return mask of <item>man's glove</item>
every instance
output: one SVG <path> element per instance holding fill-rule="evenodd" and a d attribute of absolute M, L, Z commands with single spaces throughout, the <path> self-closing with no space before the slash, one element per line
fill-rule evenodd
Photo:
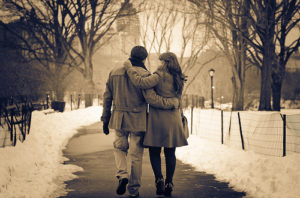
<path fill-rule="evenodd" d="M 108 129 L 109 122 L 103 122 L 103 130 L 104 134 L 108 135 L 109 133 L 109 127 Z"/>

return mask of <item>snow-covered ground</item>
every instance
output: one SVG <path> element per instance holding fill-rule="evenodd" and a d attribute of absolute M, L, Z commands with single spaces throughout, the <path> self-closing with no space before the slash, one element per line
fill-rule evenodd
<path fill-rule="evenodd" d="M 17 142 L 16 147 L 10 147 L 0 148 L 0 198 L 25 198 L 29 197 L 36 198 L 56 197 L 64 193 L 64 186 L 63 181 L 73 178 L 72 172 L 81 170 L 81 168 L 73 165 L 63 165 L 62 163 L 65 159 L 62 155 L 62 151 L 68 141 L 77 131 L 80 126 L 89 125 L 100 120 L 101 111 L 101 107 L 91 107 L 86 109 L 81 109 L 74 111 L 69 111 L 62 113 L 53 113 L 45 114 L 46 111 L 34 111 L 33 114 L 30 134 L 28 135 L 23 143 Z M 0 133 L 3 132 L 0 126 Z"/>
<path fill-rule="evenodd" d="M 54 113 L 46 114 L 43 112 L 34 111 L 33 115 L 31 133 L 23 144 L 18 142 L 16 147 L 10 147 L 0 148 L 0 198 L 23 197 L 32 197 L 36 198 L 49 197 L 56 197 L 64 193 L 64 186 L 63 181 L 73 178 L 72 172 L 82 169 L 79 167 L 61 164 L 65 160 L 62 155 L 62 150 L 65 146 L 67 142 L 77 131 L 80 126 L 89 125 L 98 121 L 101 114 L 101 107 L 90 107 L 90 108 L 64 112 L 65 113 Z M 246 191 L 248 197 L 262 198 L 265 197 L 284 197 L 293 198 L 299 197 L 300 193 L 300 155 L 290 153 L 285 157 L 270 157 L 258 154 L 248 151 L 237 150 L 226 146 L 201 139 L 199 137 L 190 135 L 188 146 L 177 149 L 177 158 L 192 165 L 198 170 L 214 174 L 220 180 L 229 182 L 231 186 L 238 190 Z"/>
<path fill-rule="evenodd" d="M 273 157 L 262 155 L 249 151 L 244 151 L 231 148 L 224 145 L 218 144 L 204 140 L 192 135 L 188 140 L 189 144 L 188 146 L 177 149 L 176 157 L 185 163 L 192 164 L 196 169 L 196 170 L 214 174 L 218 180 L 229 182 L 230 186 L 239 191 L 243 191 L 247 193 L 247 197 L 262 198 L 295 198 L 300 196 L 300 154 L 291 154 L 285 157 Z"/>

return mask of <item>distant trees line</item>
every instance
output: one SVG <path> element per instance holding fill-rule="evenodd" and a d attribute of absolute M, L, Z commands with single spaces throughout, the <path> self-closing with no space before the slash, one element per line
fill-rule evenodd
<path fill-rule="evenodd" d="M 245 73 L 248 67 L 253 65 L 259 68 L 261 73 L 261 81 L 259 110 L 280 110 L 280 105 L 282 82 L 284 78 L 286 64 L 293 53 L 298 50 L 300 44 L 299 27 L 300 15 L 299 11 L 300 7 L 300 2 L 296 0 L 286 0 L 282 1 L 270 0 L 230 0 L 226 1 L 216 0 L 188 0 L 197 6 L 198 12 L 205 12 L 207 25 L 211 34 L 218 40 L 218 44 L 228 59 L 231 64 L 233 76 L 232 81 L 234 90 L 233 109 L 238 110 L 243 110 Z M 296 28 L 299 35 L 291 41 L 287 43 L 287 36 Z"/>
<path fill-rule="evenodd" d="M 93 76 L 93 67 L 92 57 L 99 48 L 110 40 L 114 34 L 110 31 L 116 19 L 139 13 L 142 19 L 140 40 L 149 51 L 160 52 L 171 49 L 172 41 L 177 38 L 181 40 L 181 50 L 179 58 L 184 72 L 196 70 L 188 83 L 192 83 L 205 65 L 218 57 L 213 57 L 205 62 L 199 64 L 198 59 L 207 46 L 216 46 L 228 60 L 232 74 L 231 80 L 233 89 L 233 110 L 240 110 L 244 109 L 244 104 L 246 69 L 254 66 L 259 68 L 261 74 L 260 97 L 259 110 L 280 110 L 281 91 L 287 63 L 292 54 L 298 50 L 300 45 L 299 33 L 292 41 L 286 41 L 291 32 L 295 30 L 299 32 L 300 10 L 300 2 L 296 0 L 286 0 L 282 1 L 270 0 L 190 0 L 182 1 L 178 0 L 162 1 L 155 0 L 151 1 L 109 0 L 91 0 L 87 1 L 79 0 L 43 0 L 39 1 L 29 0 L 4 0 L 2 6 L 7 12 L 6 17 L 17 17 L 23 20 L 22 31 L 17 31 L 1 21 L 1 26 L 16 36 L 22 43 L 18 46 L 24 53 L 24 60 L 39 62 L 43 72 L 47 73 L 51 86 L 56 93 L 58 100 L 62 99 L 65 87 L 64 81 L 70 71 L 77 70 L 89 83 L 89 89 L 94 89 Z M 181 24 L 181 34 L 175 38 L 173 32 L 177 24 Z M 185 54 L 190 54 L 188 59 L 183 58 Z"/>
<path fill-rule="evenodd" d="M 154 51 L 159 54 L 165 50 L 170 50 L 174 41 L 181 40 L 180 49 L 179 60 L 184 72 L 193 71 L 186 86 L 187 89 L 199 75 L 203 70 L 204 67 L 221 56 L 226 57 L 229 63 L 232 74 L 231 78 L 233 94 L 232 98 L 233 110 L 242 110 L 244 106 L 246 71 L 251 67 L 257 67 L 260 71 L 261 77 L 259 110 L 280 110 L 280 104 L 282 85 L 285 74 L 286 65 L 292 54 L 298 50 L 300 45 L 299 29 L 300 11 L 300 2 L 296 0 L 287 0 L 283 1 L 269 0 L 228 0 L 224 1 L 220 0 L 189 0 L 185 1 L 175 0 L 163 1 L 155 0 L 151 1 L 146 1 L 141 8 L 141 13 L 144 23 L 141 27 L 141 40 L 144 46 L 150 51 Z M 199 58 L 208 46 L 216 46 L 223 53 L 219 56 L 217 55 L 209 59 L 199 63 Z M 297 31 L 294 38 L 289 37 L 293 31 Z M 181 34 L 174 34 L 175 29 L 180 29 Z M 202 84 L 206 84 L 204 78 Z M 188 58 L 183 57 L 188 54 Z"/>
<path fill-rule="evenodd" d="M 87 91 L 94 89 L 95 87 L 93 80 L 93 65 L 92 58 L 98 48 L 109 40 L 112 35 L 108 34 L 112 26 L 118 18 L 131 14 L 126 11 L 131 5 L 129 0 L 118 0 L 114 1 L 110 0 L 92 0 L 88 1 L 78 0 L 70 0 L 66 1 L 62 0 L 43 0 L 39 1 L 29 0 L 4 0 L 2 3 L 2 9 L 6 11 L 6 18 L 14 18 L 21 21 L 16 29 L 3 22 L 0 23 L 8 32 L 14 35 L 19 42 L 17 47 L 22 50 L 23 59 L 30 63 L 39 63 L 39 70 L 47 76 L 51 89 L 55 91 L 57 100 L 63 100 L 64 94 L 67 84 L 65 80 L 70 73 L 75 70 L 81 73 L 88 83 Z"/>

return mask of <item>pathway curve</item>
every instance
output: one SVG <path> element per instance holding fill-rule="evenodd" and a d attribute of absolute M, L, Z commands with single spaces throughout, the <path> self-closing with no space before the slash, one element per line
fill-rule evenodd
<path fill-rule="evenodd" d="M 82 167 L 85 171 L 76 173 L 77 178 L 67 182 L 67 189 L 72 190 L 65 196 L 60 198 L 101 198 L 128 197 L 127 193 L 119 197 L 115 192 L 117 184 L 117 180 L 114 176 L 116 171 L 115 167 L 112 142 L 113 142 L 113 134 L 106 136 L 103 133 L 99 122 L 94 124 L 80 129 L 78 134 L 71 138 L 64 152 L 64 155 L 71 160 L 64 163 L 73 164 Z M 174 190 L 172 196 L 174 198 L 239 198 L 245 196 L 245 193 L 241 192 L 237 192 L 230 188 L 227 183 L 217 181 L 213 175 L 195 171 L 190 165 L 184 164 L 180 161 L 178 159 L 174 179 Z M 140 198 L 150 198 L 157 197 L 155 194 L 154 178 L 149 159 L 148 151 L 146 148 L 143 160 L 143 167 L 142 186 L 140 190 Z"/>

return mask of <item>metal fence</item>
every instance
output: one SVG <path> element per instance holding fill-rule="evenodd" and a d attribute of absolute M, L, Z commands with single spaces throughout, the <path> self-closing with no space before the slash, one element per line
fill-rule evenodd
<path fill-rule="evenodd" d="M 65 94 L 64 100 L 66 104 L 66 109 L 69 110 L 74 110 L 87 107 L 90 106 L 97 106 L 102 105 L 102 96 L 101 94 L 93 93 L 86 94 L 88 93 L 86 93 L 70 92 Z M 90 105 L 86 103 L 86 99 L 89 98 L 91 101 Z"/>
<path fill-rule="evenodd" d="M 17 96 L 19 97 L 0 98 L 0 147 L 11 146 L 15 146 L 18 140 L 22 142 L 25 141 L 26 137 L 30 132 L 31 120 L 32 111 L 36 108 L 41 108 L 38 104 L 33 102 L 29 97 L 25 96 Z"/>
<path fill-rule="evenodd" d="M 185 114 L 189 121 L 190 133 L 205 139 L 236 148 L 255 152 L 261 154 L 273 156 L 285 156 L 291 152 L 300 153 L 300 114 L 286 115 L 279 112 L 249 112 L 245 111 L 239 112 L 231 112 L 218 110 L 192 109 L 185 109 Z"/>
<path fill-rule="evenodd" d="M 0 147 L 12 146 L 16 145 L 17 141 L 21 142 L 25 141 L 26 137 L 30 131 L 31 119 L 32 111 L 37 110 L 44 110 L 50 108 L 60 111 L 69 110 L 74 110 L 87 107 L 86 98 L 89 97 L 92 101 L 89 106 L 97 105 L 101 105 L 102 102 L 100 94 L 95 94 L 79 93 L 73 92 L 71 93 L 65 93 L 64 101 L 53 101 L 53 95 L 48 93 L 49 94 L 31 96 L 25 95 L 5 97 L 0 98 Z M 61 104 L 63 103 L 63 109 L 61 105 Z"/>
<path fill-rule="evenodd" d="M 300 153 L 300 114 L 295 114 L 293 115 L 286 115 L 286 151 L 289 152 L 293 152 Z"/>

